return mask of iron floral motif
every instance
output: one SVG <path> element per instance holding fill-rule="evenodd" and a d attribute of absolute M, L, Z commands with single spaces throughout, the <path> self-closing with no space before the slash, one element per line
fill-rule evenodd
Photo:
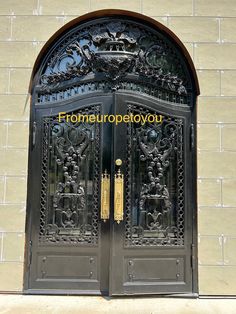
<path fill-rule="evenodd" d="M 170 163 L 170 157 L 171 153 L 177 150 L 176 143 L 176 139 L 177 135 L 176 130 L 177 128 L 174 122 L 170 121 L 166 121 L 161 124 L 152 125 L 145 129 L 141 129 L 138 136 L 140 148 L 143 154 L 140 155 L 140 160 L 146 162 L 147 178 L 148 176 L 149 183 L 144 183 L 141 188 L 141 192 L 139 204 L 140 211 L 145 211 L 145 203 L 149 200 L 161 200 L 160 204 L 160 208 L 156 208 L 151 212 L 147 213 L 146 221 L 147 221 L 146 225 L 149 230 L 158 230 L 164 233 L 166 238 L 171 228 L 168 217 L 172 206 L 169 195 L 168 187 L 164 183 L 164 176 Z"/>
<path fill-rule="evenodd" d="M 77 229 L 76 232 L 82 235 L 85 230 L 91 230 L 92 226 L 88 224 L 84 225 L 81 219 L 85 210 L 85 188 L 81 182 L 80 177 L 82 161 L 85 159 L 90 144 L 93 140 L 93 126 L 90 128 L 81 123 L 76 125 L 67 122 L 61 123 L 54 122 L 51 128 L 52 136 L 54 144 L 53 145 L 54 155 L 56 159 L 56 163 L 58 167 L 58 171 L 62 171 L 62 180 L 57 182 L 57 187 L 53 199 L 53 207 L 55 211 L 54 217 L 54 225 L 47 225 L 47 232 L 50 234 L 58 234 L 60 229 Z"/>
<path fill-rule="evenodd" d="M 150 246 L 157 245 L 183 245 L 184 241 L 184 198 L 183 187 L 184 189 L 182 160 L 183 150 L 182 136 L 183 120 L 164 116 L 162 123 L 151 123 L 144 126 L 134 127 L 128 130 L 127 141 L 128 150 L 127 155 L 127 170 L 128 174 L 126 182 L 126 246 L 146 245 Z M 132 172 L 130 166 L 131 160 L 136 160 L 137 171 L 141 174 L 132 179 Z M 134 183 L 135 189 L 139 191 L 136 197 L 132 200 L 130 192 Z M 178 173 L 176 177 L 172 177 L 173 167 L 177 167 Z M 134 113 L 137 109 L 135 106 L 129 105 L 130 112 Z M 145 114 L 150 112 L 140 108 L 138 112 Z M 137 152 L 131 154 L 131 150 Z"/>
<path fill-rule="evenodd" d="M 94 124 L 62 122 L 58 123 L 56 117 L 45 119 L 45 130 L 44 139 L 48 143 L 43 152 L 43 165 L 42 169 L 43 173 L 42 179 L 41 202 L 40 229 L 40 241 L 53 242 L 61 242 L 95 244 L 97 243 L 97 221 L 98 203 L 97 199 L 98 179 L 98 161 L 99 155 L 97 154 L 99 141 L 99 128 Z M 88 160 L 90 154 L 93 154 L 94 162 L 92 167 L 93 179 L 93 209 L 87 204 L 86 199 L 88 195 L 87 186 L 88 183 L 86 178 L 90 173 L 83 174 L 83 169 Z M 91 112 L 99 112 L 98 106 L 91 109 Z M 54 180 L 51 182 L 51 176 L 52 172 Z"/>
<path fill-rule="evenodd" d="M 96 74 L 103 73 L 114 85 L 129 74 L 137 75 L 144 79 L 165 89 L 185 95 L 187 92 L 183 82 L 183 71 L 180 66 L 173 69 L 169 69 L 168 60 L 173 57 L 173 51 L 160 39 L 152 37 L 151 42 L 146 43 L 146 36 L 148 35 L 137 26 L 128 24 L 122 21 L 116 21 L 93 26 L 87 32 L 77 36 L 70 44 L 66 43 L 63 49 L 55 55 L 49 63 L 46 71 L 41 77 L 41 84 L 46 90 L 56 86 L 64 81 L 79 77 L 84 77 L 92 73 Z"/>

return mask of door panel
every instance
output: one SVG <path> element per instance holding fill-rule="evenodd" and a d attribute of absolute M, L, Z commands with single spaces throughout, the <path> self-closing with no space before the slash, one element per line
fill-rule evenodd
<path fill-rule="evenodd" d="M 125 262 L 127 270 L 125 281 L 128 282 L 130 281 L 130 278 L 132 278 L 132 282 L 142 281 L 143 282 L 158 282 L 159 284 L 164 281 L 172 282 L 176 282 L 176 276 L 178 273 L 178 280 L 184 282 L 184 258 L 171 258 L 165 257 L 167 258 L 140 257 L 142 258 L 136 257 L 134 258 L 130 257 L 126 257 Z"/>
<path fill-rule="evenodd" d="M 69 290 L 87 292 L 105 293 L 108 289 L 108 275 L 100 266 L 104 265 L 108 270 L 109 244 L 106 238 L 109 233 L 109 224 L 101 223 L 100 216 L 100 177 L 103 165 L 109 166 L 110 161 L 111 137 L 105 137 L 105 133 L 110 134 L 109 125 L 105 127 L 97 122 L 92 124 L 87 121 L 76 123 L 68 121 L 58 122 L 58 112 L 65 112 L 71 114 L 90 115 L 105 114 L 111 110 L 112 100 L 111 94 L 100 98 L 91 97 L 69 104 L 63 107 L 59 106 L 49 110 L 41 106 L 36 110 L 35 119 L 37 126 L 37 138 L 31 152 L 31 176 L 29 177 L 30 187 L 28 202 L 28 209 L 30 209 L 31 223 L 31 256 L 29 263 L 28 289 L 35 291 L 48 289 L 57 290 Z M 107 147 L 106 152 L 108 157 L 104 156 L 102 149 L 105 144 Z"/>
<path fill-rule="evenodd" d="M 148 100 L 148 97 L 137 97 L 124 95 L 117 93 L 115 102 L 116 114 L 137 114 L 142 115 L 155 114 L 163 116 L 162 122 L 152 123 L 145 123 L 142 127 L 141 123 L 120 124 L 115 128 L 114 145 L 114 159 L 121 158 L 123 163 L 120 168 L 125 177 L 124 220 L 119 224 L 113 223 L 112 266 L 110 285 L 110 293 L 114 295 L 125 294 L 192 292 L 191 245 L 192 241 L 191 212 L 187 190 L 192 188 L 184 161 L 189 159 L 189 148 L 189 122 L 190 112 L 182 110 L 177 111 L 167 110 L 164 104 Z"/>
<path fill-rule="evenodd" d="M 71 279 L 79 281 L 82 280 L 92 280 L 90 279 L 96 280 L 98 279 L 97 272 L 97 257 L 90 255 L 85 256 L 71 255 L 66 256 L 63 252 L 62 254 L 54 255 L 48 254 L 45 260 L 44 256 L 38 256 L 38 263 L 39 267 L 38 272 L 38 277 L 41 280 L 53 279 L 58 280 L 66 280 Z M 79 267 L 74 267 L 75 265 L 79 265 Z"/>

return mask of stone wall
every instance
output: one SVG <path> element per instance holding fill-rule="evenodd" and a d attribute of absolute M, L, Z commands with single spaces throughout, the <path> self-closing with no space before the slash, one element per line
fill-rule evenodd
<path fill-rule="evenodd" d="M 236 4 L 235 0 L 121 0 L 9 0 L 0 2 L 0 198 L 0 291 L 22 291 L 23 273 L 24 239 L 27 168 L 28 124 L 29 105 L 24 112 L 24 107 L 31 70 L 37 55 L 44 44 L 54 32 L 72 19 L 87 12 L 105 8 L 114 8 L 131 10 L 150 16 L 169 27 L 184 43 L 193 58 L 199 77 L 201 93 L 198 103 L 198 174 L 199 226 L 199 272 L 200 294 L 220 294 L 225 295 L 236 294 L 236 83 Z"/>

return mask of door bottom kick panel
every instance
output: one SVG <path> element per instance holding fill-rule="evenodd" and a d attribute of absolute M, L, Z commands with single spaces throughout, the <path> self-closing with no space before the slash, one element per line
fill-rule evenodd
<path fill-rule="evenodd" d="M 134 292 L 130 291 L 131 292 L 124 291 L 124 293 L 114 293 L 109 297 L 131 297 L 129 296 L 136 297 L 145 296 L 163 298 L 197 298 L 199 297 L 198 293 L 193 293 L 189 290 L 186 292 L 180 292 L 176 291 L 170 292 L 172 291 L 162 292 L 141 292 L 143 291 L 138 292 Z"/>
<path fill-rule="evenodd" d="M 139 283 L 133 284 L 125 283 L 122 288 L 123 289 L 118 292 L 121 294 L 171 294 L 176 293 L 174 294 L 184 293 L 182 294 L 188 293 L 192 293 L 192 287 L 191 283 L 183 283 L 185 282 L 177 283 L 172 283 L 166 282 L 162 284 L 156 282 L 156 285 L 148 284 L 142 284 L 144 283 L 138 284 Z"/>
<path fill-rule="evenodd" d="M 87 290 L 63 289 L 29 289 L 23 291 L 23 294 L 32 295 L 99 295 L 108 295 L 108 292 L 103 292 L 99 290 Z"/>
<path fill-rule="evenodd" d="M 84 279 L 73 279 L 75 278 L 67 279 L 61 279 L 47 278 L 43 279 L 40 278 L 36 279 L 36 282 L 40 282 L 55 283 L 64 283 L 68 282 L 69 279 L 70 283 L 92 283 L 97 284 L 100 282 L 97 280 L 90 279 L 92 280 Z"/>

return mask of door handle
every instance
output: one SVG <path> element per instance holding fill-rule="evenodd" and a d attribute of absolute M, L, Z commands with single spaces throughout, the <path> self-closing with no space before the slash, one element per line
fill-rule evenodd
<path fill-rule="evenodd" d="M 114 182 L 115 182 L 114 191 L 114 219 L 118 224 L 123 220 L 124 204 L 124 177 L 120 170 L 120 168 L 115 175 Z M 119 166 L 123 163 L 122 162 L 119 158 L 117 161 L 116 159 L 116 165 Z"/>
<path fill-rule="evenodd" d="M 101 219 L 105 222 L 108 218 L 109 220 L 110 208 L 110 176 L 107 172 L 106 169 L 105 171 L 101 176 Z"/>

